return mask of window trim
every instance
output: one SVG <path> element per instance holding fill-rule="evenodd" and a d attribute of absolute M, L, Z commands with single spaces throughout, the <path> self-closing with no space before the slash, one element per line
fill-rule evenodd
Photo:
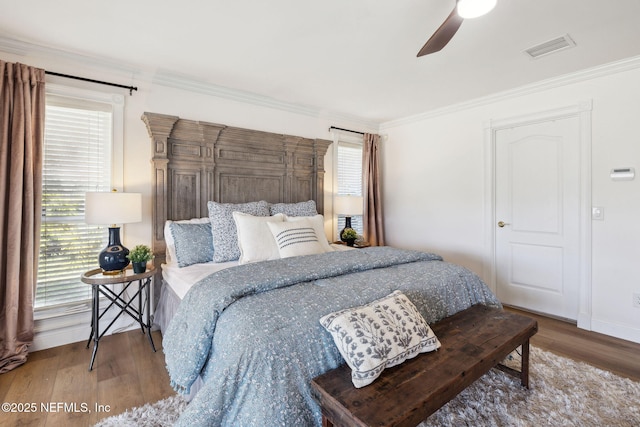
<path fill-rule="evenodd" d="M 338 219 L 338 215 L 333 207 L 335 204 L 335 197 L 338 196 L 338 162 L 339 145 L 348 146 L 355 148 L 364 149 L 364 142 L 362 136 L 349 132 L 333 129 L 331 131 L 333 135 L 333 148 L 332 193 L 332 204 L 331 227 L 331 236 L 332 240 L 339 240 Z"/>
<path fill-rule="evenodd" d="M 102 92 L 55 84 L 47 83 L 45 87 L 46 95 L 50 95 L 76 99 L 83 101 L 111 104 L 112 110 L 112 122 L 111 181 L 111 187 L 123 191 L 124 169 L 124 95 Z M 77 316 L 78 314 L 91 312 L 91 300 L 84 300 L 55 306 L 34 308 L 34 318 L 38 321 L 44 321 L 52 319 Z M 50 329 L 43 325 L 39 325 L 39 331 L 45 331 Z"/>

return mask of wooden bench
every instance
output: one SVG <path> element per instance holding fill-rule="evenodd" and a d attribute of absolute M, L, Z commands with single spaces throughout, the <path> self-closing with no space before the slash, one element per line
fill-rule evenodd
<path fill-rule="evenodd" d="M 370 385 L 358 389 L 353 386 L 350 368 L 345 364 L 312 380 L 312 392 L 320 405 L 323 416 L 323 427 L 340 426 L 416 426 L 492 368 L 496 367 L 519 377 L 523 386 L 528 387 L 529 361 L 529 340 L 537 331 L 537 321 L 528 317 L 481 305 L 476 305 L 431 325 L 442 345 L 438 351 L 422 354 L 399 365 L 385 370 L 380 377 Z M 522 346 L 521 370 L 518 371 L 499 364 L 518 346 Z"/>

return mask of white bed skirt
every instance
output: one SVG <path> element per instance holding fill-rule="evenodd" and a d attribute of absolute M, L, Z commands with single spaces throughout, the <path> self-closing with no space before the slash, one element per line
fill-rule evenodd
<path fill-rule="evenodd" d="M 158 303 L 155 312 L 153 322 L 153 327 L 158 327 L 163 335 L 168 327 L 171 320 L 175 314 L 181 302 L 181 300 L 171 288 L 163 280 Z M 187 402 L 191 401 L 195 396 L 202 385 L 202 381 L 201 377 L 198 377 L 191 387 L 190 393 L 183 396 Z"/>
<path fill-rule="evenodd" d="M 159 300 L 154 313 L 153 326 L 157 326 L 164 335 L 169 323 L 175 314 L 181 302 L 181 300 L 171 288 L 163 281 L 160 292 Z"/>

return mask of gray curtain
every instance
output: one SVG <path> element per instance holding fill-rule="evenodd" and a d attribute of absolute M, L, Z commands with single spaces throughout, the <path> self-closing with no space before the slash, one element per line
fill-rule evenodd
<path fill-rule="evenodd" d="M 379 135 L 365 133 L 363 137 L 363 192 L 364 200 L 363 221 L 365 238 L 372 246 L 380 246 L 384 245 L 384 235 L 382 205 L 381 190 L 381 178 L 379 152 L 380 139 Z"/>
<path fill-rule="evenodd" d="M 4 373 L 26 362 L 28 349 L 33 340 L 34 331 L 33 307 L 37 274 L 37 267 L 40 236 L 42 184 L 42 167 L 44 132 L 45 96 L 44 85 L 45 71 L 21 64 L 8 63 L 0 60 L 0 262 L 0 373 Z"/>

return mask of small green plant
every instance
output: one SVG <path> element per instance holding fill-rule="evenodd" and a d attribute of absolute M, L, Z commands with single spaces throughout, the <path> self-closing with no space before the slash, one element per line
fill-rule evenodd
<path fill-rule="evenodd" d="M 127 256 L 128 259 L 133 262 L 147 262 L 153 259 L 154 257 L 149 247 L 145 245 L 136 245 L 129 253 Z"/>
<path fill-rule="evenodd" d="M 347 240 L 355 239 L 357 238 L 357 234 L 355 230 L 351 228 L 347 228 L 343 230 L 341 235 L 342 239 Z"/>

